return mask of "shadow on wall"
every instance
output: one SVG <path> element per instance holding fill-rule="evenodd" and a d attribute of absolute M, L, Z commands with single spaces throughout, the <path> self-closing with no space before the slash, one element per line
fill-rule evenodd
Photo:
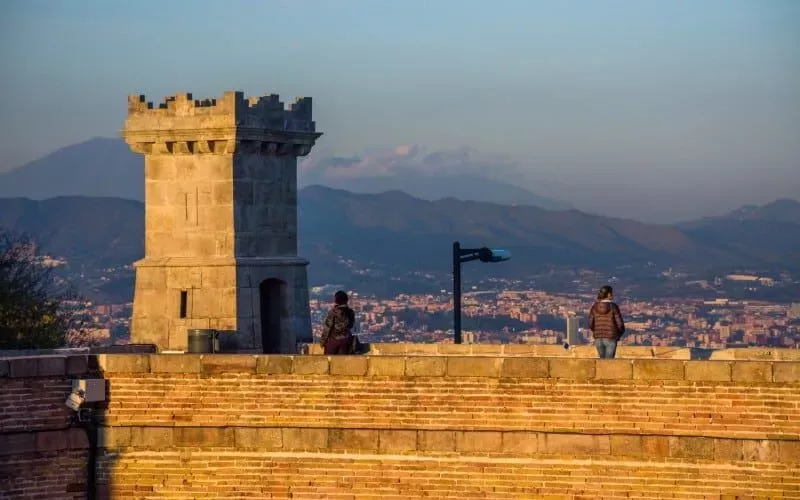
<path fill-rule="evenodd" d="M 0 415 L 0 498 L 84 499 L 108 498 L 97 494 L 97 465 L 103 432 L 98 432 L 104 418 L 106 403 L 98 400 L 106 400 L 109 393 L 106 381 L 98 369 L 94 356 L 87 354 L 62 354 L 57 355 L 13 356 L 0 358 L 0 390 L 5 398 L 3 411 Z"/>

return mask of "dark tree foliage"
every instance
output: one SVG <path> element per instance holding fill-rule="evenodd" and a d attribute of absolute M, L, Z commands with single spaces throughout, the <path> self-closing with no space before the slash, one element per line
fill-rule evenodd
<path fill-rule="evenodd" d="M 26 237 L 16 237 L 0 229 L 0 349 L 41 349 L 61 347 L 65 344 L 65 334 L 71 329 L 76 328 L 79 320 L 68 303 L 76 298 L 69 287 L 59 284 L 52 268 L 42 265 L 36 258 L 32 241 Z"/>

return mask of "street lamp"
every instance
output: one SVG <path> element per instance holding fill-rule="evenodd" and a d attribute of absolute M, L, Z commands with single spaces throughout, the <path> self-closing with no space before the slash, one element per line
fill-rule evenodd
<path fill-rule="evenodd" d="M 453 285 L 454 307 L 454 341 L 457 345 L 462 343 L 461 324 L 461 264 L 467 262 L 475 260 L 492 263 L 505 261 L 511 259 L 511 252 L 501 249 L 490 249 L 486 247 L 469 249 L 462 249 L 459 242 L 457 241 L 453 243 Z"/>

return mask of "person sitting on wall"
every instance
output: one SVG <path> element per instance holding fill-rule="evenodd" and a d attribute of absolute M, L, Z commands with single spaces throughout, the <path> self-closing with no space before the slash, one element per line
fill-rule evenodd
<path fill-rule="evenodd" d="M 352 354 L 353 336 L 352 332 L 355 322 L 355 313 L 348 305 L 348 296 L 345 292 L 340 290 L 335 293 L 334 298 L 334 305 L 328 312 L 324 321 L 323 330 L 320 343 L 324 348 L 325 355 L 346 354 Z"/>
<path fill-rule="evenodd" d="M 613 290 L 611 286 L 602 286 L 598 292 L 597 300 L 591 307 L 589 315 L 588 325 L 593 334 L 596 349 L 600 358 L 610 359 L 614 358 L 618 341 L 625 332 L 625 327 L 620 309 L 617 304 L 613 302 Z"/>

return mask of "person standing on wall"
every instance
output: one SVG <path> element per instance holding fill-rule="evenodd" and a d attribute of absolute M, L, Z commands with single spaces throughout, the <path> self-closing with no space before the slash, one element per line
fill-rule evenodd
<path fill-rule="evenodd" d="M 355 322 L 355 312 L 347 305 L 349 299 L 347 293 L 340 290 L 335 293 L 334 298 L 334 305 L 328 312 L 324 321 L 323 330 L 320 343 L 324 348 L 325 355 L 346 354 L 352 354 L 353 336 L 352 332 Z"/>
<path fill-rule="evenodd" d="M 592 306 L 589 313 L 588 325 L 593 334 L 596 349 L 600 358 L 609 359 L 614 359 L 618 341 L 626 330 L 620 309 L 617 304 L 613 302 L 613 290 L 611 286 L 602 286 L 598 292 L 597 299 Z"/>

